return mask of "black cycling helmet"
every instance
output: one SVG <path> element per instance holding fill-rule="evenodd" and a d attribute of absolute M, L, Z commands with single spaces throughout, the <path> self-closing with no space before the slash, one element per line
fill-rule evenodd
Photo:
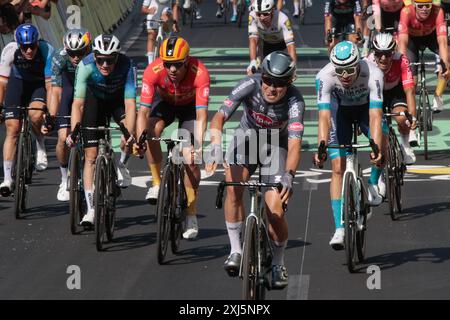
<path fill-rule="evenodd" d="M 292 58 L 286 53 L 282 51 L 276 51 L 271 53 L 265 57 L 262 63 L 262 75 L 272 78 L 287 80 L 293 80 L 296 68 L 296 65 Z"/>

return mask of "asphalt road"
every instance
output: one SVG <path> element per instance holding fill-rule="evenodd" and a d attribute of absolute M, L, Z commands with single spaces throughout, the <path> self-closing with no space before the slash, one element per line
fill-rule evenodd
<path fill-rule="evenodd" d="M 200 233 L 196 241 L 183 241 L 179 255 L 169 255 L 167 264 L 159 266 L 156 259 L 156 235 L 155 208 L 148 205 L 144 200 L 150 178 L 144 161 L 133 159 L 129 162 L 134 184 L 123 191 L 118 206 L 115 238 L 102 253 L 96 252 L 93 232 L 85 232 L 75 236 L 70 234 L 67 203 L 57 203 L 56 194 L 60 178 L 54 152 L 55 137 L 47 139 L 50 164 L 46 172 L 36 173 L 29 193 L 28 204 L 29 209 L 24 219 L 14 220 L 13 198 L 0 198 L 0 299 L 94 299 L 227 300 L 240 299 L 241 280 L 229 278 L 221 267 L 229 252 L 229 245 L 222 211 L 214 208 L 216 185 L 223 177 L 221 171 L 202 182 L 198 204 Z M 386 203 L 375 209 L 373 218 L 369 222 L 367 236 L 367 258 L 354 275 L 347 271 L 344 251 L 335 252 L 328 245 L 334 226 L 329 199 L 329 163 L 322 172 L 312 168 L 310 145 L 315 143 L 317 111 L 314 102 L 314 74 L 327 63 L 326 53 L 322 47 L 323 32 L 322 9 L 319 1 L 314 1 L 314 5 L 308 12 L 305 26 L 295 27 L 299 53 L 298 77 L 297 82 L 307 101 L 306 128 L 301 165 L 297 173 L 294 197 L 290 202 L 288 215 L 289 239 L 285 260 L 290 275 L 288 289 L 268 292 L 267 299 L 448 299 L 450 290 L 450 202 L 448 188 L 450 176 L 448 146 L 449 110 L 439 114 L 433 133 L 432 160 L 424 161 L 419 150 L 417 166 L 409 168 L 404 189 L 404 213 L 398 221 L 391 221 Z M 210 119 L 235 82 L 243 76 L 248 60 L 246 31 L 215 18 L 215 6 L 211 0 L 202 7 L 203 19 L 195 22 L 194 28 L 185 27 L 181 33 L 190 43 L 193 54 L 205 62 L 212 76 Z M 134 19 L 132 14 L 119 31 L 125 48 L 142 71 L 146 67 L 145 36 L 140 25 L 141 17 Z M 78 266 L 81 273 L 81 289 L 69 290 L 66 284 L 70 275 L 69 266 Z M 380 268 L 379 288 L 369 289 L 373 283 L 368 272 L 373 268 Z M 230 127 L 235 127 L 241 113 L 237 113 L 230 123 Z M 362 154 L 361 159 L 364 168 L 368 167 L 367 154 Z M 0 126 L 0 141 L 4 141 L 4 126 Z"/>

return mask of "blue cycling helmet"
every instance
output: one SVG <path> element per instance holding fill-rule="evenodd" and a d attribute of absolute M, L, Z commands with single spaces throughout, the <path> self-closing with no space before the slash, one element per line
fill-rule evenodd
<path fill-rule="evenodd" d="M 15 32 L 15 41 L 20 45 L 25 45 L 34 44 L 38 42 L 39 38 L 39 32 L 37 28 L 34 25 L 30 24 L 23 24 L 19 26 L 18 26 Z"/>
<path fill-rule="evenodd" d="M 353 43 L 349 41 L 342 41 L 335 46 L 332 50 L 330 56 L 330 60 L 334 67 L 349 67 L 357 65 L 360 61 L 360 57 L 358 47 Z"/>

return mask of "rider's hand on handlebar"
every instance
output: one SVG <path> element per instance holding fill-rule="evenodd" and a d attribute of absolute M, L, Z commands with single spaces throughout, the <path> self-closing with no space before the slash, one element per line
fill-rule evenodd
<path fill-rule="evenodd" d="M 67 147 L 71 148 L 75 146 L 76 142 L 72 140 L 72 138 L 70 134 L 69 134 L 66 139 L 66 143 Z"/>
<path fill-rule="evenodd" d="M 381 166 L 382 158 L 382 151 L 378 152 L 378 155 L 375 159 L 375 155 L 371 150 L 370 155 L 370 162 L 374 165 L 378 166 L 379 167 Z"/>
<path fill-rule="evenodd" d="M 292 193 L 293 189 L 293 184 L 294 174 L 290 172 L 285 172 L 283 176 L 281 178 L 280 182 L 283 186 L 283 187 L 280 193 L 281 199 L 283 203 L 287 203 Z"/>
<path fill-rule="evenodd" d="M 255 59 L 253 60 L 252 60 L 247 68 L 247 75 L 249 75 L 249 76 L 254 74 L 259 68 L 259 67 L 258 63 L 256 59 Z"/>
<path fill-rule="evenodd" d="M 218 164 L 223 162 L 223 152 L 220 144 L 212 144 L 211 147 L 210 155 L 208 159 L 204 159 L 206 160 L 205 169 L 207 176 L 212 176 L 215 172 L 217 168 Z"/>

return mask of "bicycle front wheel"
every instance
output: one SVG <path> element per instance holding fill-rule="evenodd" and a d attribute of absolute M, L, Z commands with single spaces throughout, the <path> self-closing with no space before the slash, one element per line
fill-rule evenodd
<path fill-rule="evenodd" d="M 429 126 L 430 108 L 429 104 L 427 100 L 427 94 L 426 92 L 422 90 L 420 94 L 420 108 L 422 112 L 422 122 L 421 126 L 424 145 L 423 144 L 424 150 L 424 156 L 425 160 L 428 160 L 428 136 Z"/>
<path fill-rule="evenodd" d="M 264 286 L 259 283 L 260 279 L 260 275 L 259 273 L 260 269 L 258 255 L 258 229 L 256 218 L 249 218 L 247 222 L 245 230 L 242 264 L 243 288 L 242 293 L 243 300 L 259 300 L 263 298 L 264 292 Z"/>
<path fill-rule="evenodd" d="M 107 203 L 106 199 L 107 195 L 107 183 L 106 166 L 107 166 L 105 158 L 101 156 L 102 157 L 97 158 L 96 164 L 95 181 L 94 199 L 95 217 L 95 223 L 96 245 L 97 251 L 103 251 L 103 244 L 107 242 L 106 232 L 106 228 L 105 219 L 107 207 Z"/>
<path fill-rule="evenodd" d="M 72 234 L 76 234 L 80 232 L 79 227 L 78 227 L 82 219 L 83 215 L 83 207 L 81 194 L 82 190 L 81 181 L 81 163 L 80 154 L 78 148 L 72 148 L 70 152 L 69 163 L 70 163 L 69 170 L 69 186 L 70 200 L 69 204 L 70 220 L 70 228 Z"/>
<path fill-rule="evenodd" d="M 25 207 L 24 203 L 25 201 L 26 186 L 25 181 L 25 174 L 26 168 L 25 161 L 27 154 L 28 143 L 27 143 L 25 134 L 21 132 L 17 146 L 16 154 L 15 173 L 15 185 L 14 189 L 15 207 L 15 218 L 20 219 Z"/>
<path fill-rule="evenodd" d="M 109 174 L 107 174 L 107 194 L 106 192 L 107 197 L 105 202 L 106 208 L 105 222 L 106 234 L 108 242 L 112 241 L 114 234 L 115 221 L 116 205 L 116 198 L 119 193 L 117 183 L 116 168 L 111 160 L 109 164 Z M 114 159 L 114 154 L 110 154 L 110 159 Z"/>
<path fill-rule="evenodd" d="M 175 202 L 173 198 L 174 191 L 173 184 L 173 178 L 172 173 L 168 164 L 164 169 L 161 182 L 157 203 L 157 258 L 159 264 L 163 264 L 167 251 L 169 239 L 170 227 L 170 218 Z"/>
<path fill-rule="evenodd" d="M 345 245 L 346 257 L 347 265 L 349 272 L 353 273 L 355 271 L 356 259 L 356 234 L 357 230 L 356 215 L 355 192 L 355 183 L 351 175 L 346 175 L 344 180 L 343 205 L 343 210 L 345 233 Z"/>
<path fill-rule="evenodd" d="M 245 13 L 246 7 L 245 0 L 239 0 L 238 7 L 238 17 L 237 24 L 238 28 L 241 28 L 242 24 L 242 21 Z"/>
<path fill-rule="evenodd" d="M 390 216 L 393 221 L 397 220 L 397 215 L 396 207 L 395 203 L 396 195 L 395 163 L 395 156 L 394 152 L 395 152 L 391 146 L 392 140 L 390 140 L 390 145 L 388 148 L 388 160 L 385 167 L 385 174 L 386 192 L 388 200 Z"/>

